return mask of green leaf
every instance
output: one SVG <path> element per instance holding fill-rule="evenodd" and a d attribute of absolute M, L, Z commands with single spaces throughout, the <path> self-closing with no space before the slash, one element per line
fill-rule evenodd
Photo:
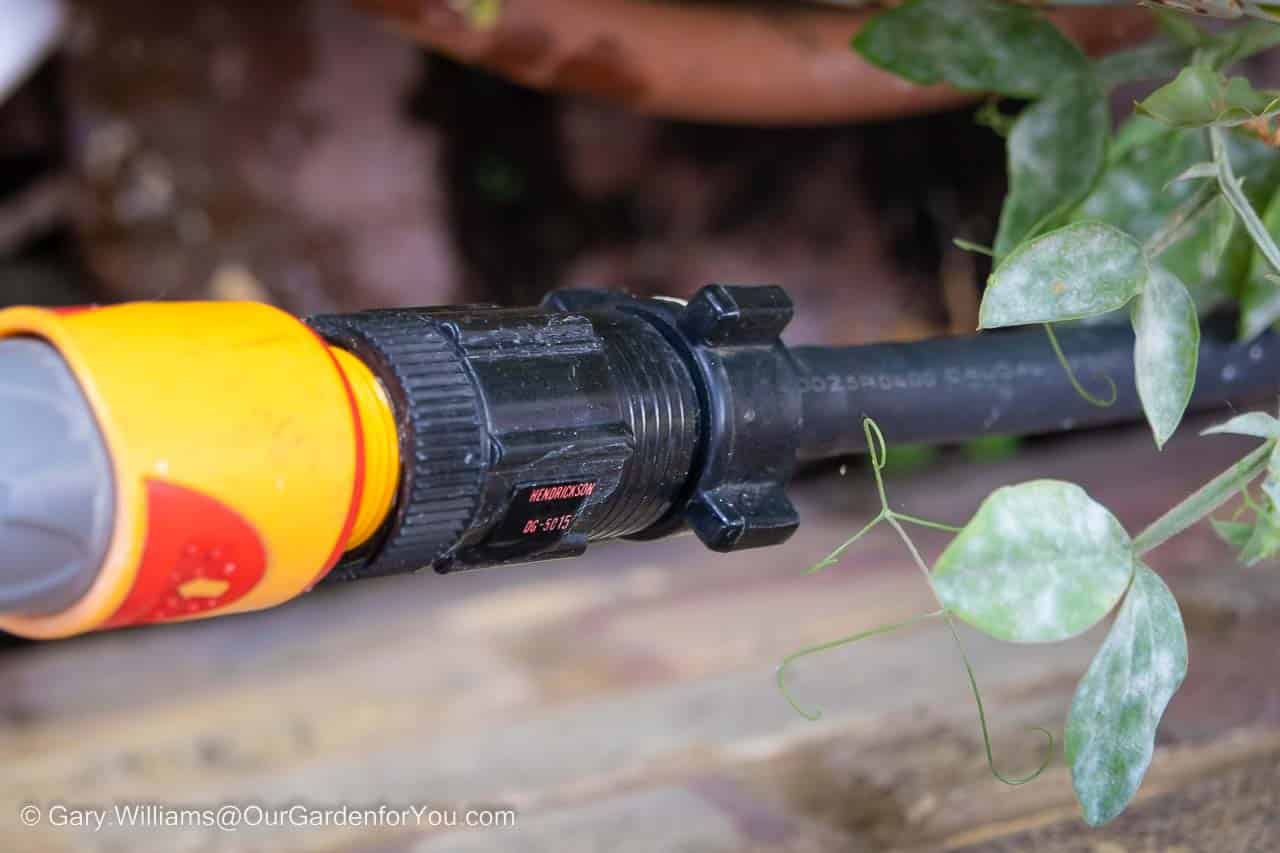
<path fill-rule="evenodd" d="M 1201 435 L 1230 434 L 1248 436 L 1266 439 L 1280 438 L 1280 420 L 1264 412 L 1247 412 L 1234 417 L 1223 423 L 1208 428 L 1202 431 Z"/>
<path fill-rule="evenodd" d="M 1217 67 L 1225 67 L 1280 44 L 1280 27 L 1276 27 L 1273 22 L 1253 21 L 1238 27 L 1231 28 L 1216 37 L 1206 51 L 1209 57 L 1209 63 Z"/>
<path fill-rule="evenodd" d="M 1144 242 L 1160 228 L 1166 218 L 1196 191 L 1196 186 L 1177 181 L 1187 170 L 1210 157 L 1209 147 L 1203 135 L 1171 129 L 1144 117 L 1134 116 L 1120 127 L 1112 144 L 1105 170 L 1097 183 L 1079 205 L 1072 217 L 1077 220 L 1098 220 L 1112 225 Z"/>
<path fill-rule="evenodd" d="M 1177 179 L 1212 155 L 1203 133 L 1169 128 L 1139 115 L 1121 125 L 1110 147 L 1107 164 L 1094 189 L 1066 219 L 1070 221 L 1101 220 L 1124 231 L 1145 244 L 1198 189 L 1197 184 Z M 1237 299 L 1249 268 L 1253 247 L 1247 233 L 1224 200 L 1217 201 L 1213 212 L 1200 219 L 1159 257 L 1162 265 L 1184 282 L 1202 314 L 1226 298 Z M 1232 162 L 1245 182 L 1244 195 L 1263 205 L 1280 178 L 1280 158 L 1263 143 L 1234 134 L 1228 142 Z"/>
<path fill-rule="evenodd" d="M 1255 525 L 1243 522 L 1227 521 L 1213 519 L 1211 523 L 1215 532 L 1224 542 L 1237 551 L 1243 550 L 1248 544 L 1254 533 Z"/>
<path fill-rule="evenodd" d="M 1008 140 L 1009 191 L 1005 199 L 994 249 L 998 260 L 1024 240 L 1053 225 L 1088 193 L 1101 171 L 1104 163 L 1109 125 L 1109 107 L 1101 91 L 1092 81 L 1082 79 L 1079 85 L 1065 87 L 1025 109 L 1016 122 Z"/>
<path fill-rule="evenodd" d="M 1171 40 L 1156 40 L 1128 50 L 1115 52 L 1095 61 L 1094 68 L 1095 73 L 1105 89 L 1111 89 L 1123 84 L 1144 80 L 1167 79 L 1178 73 L 1189 61 L 1192 52 L 1185 46 Z"/>
<path fill-rule="evenodd" d="M 1080 50 L 1040 14 L 1030 9 L 994 0 L 913 0 L 876 15 L 853 39 L 853 48 L 866 60 L 912 82 L 927 85 L 946 82 L 961 90 L 997 92 L 1004 95 L 1033 98 L 1072 83 L 1064 78 L 1088 71 L 1088 62 Z"/>
<path fill-rule="evenodd" d="M 1162 448 L 1181 420 L 1191 396 L 1195 383 L 1200 337 L 1196 307 L 1182 282 L 1158 265 L 1153 269 L 1144 289 L 1133 302 L 1131 317 L 1135 335 L 1135 375 L 1138 394 L 1158 447 Z"/>
<path fill-rule="evenodd" d="M 1276 555 L 1280 550 L 1280 519 L 1276 518 L 1275 508 L 1271 507 L 1267 512 L 1259 513 L 1256 524 L 1250 537 L 1242 549 L 1238 559 L 1247 566 L 1253 566 Z"/>
<path fill-rule="evenodd" d="M 980 309 L 980 328 L 988 329 L 1005 326 L 1076 319 L 1105 313 L 1122 307 L 1142 289 L 1149 275 L 1149 266 L 1140 244 L 1127 234 L 1103 223 L 1082 222 L 1054 230 L 1018 247 L 992 272 Z"/>
<path fill-rule="evenodd" d="M 1078 486 L 1063 481 L 1041 480 L 995 490 L 941 555 L 932 572 L 933 585 L 943 604 L 962 620 L 996 638 L 1014 642 L 1053 642 L 1075 636 L 1100 621 L 1122 596 L 1136 564 L 1129 537 L 1113 515 Z"/>
<path fill-rule="evenodd" d="M 1211 214 L 1211 225 L 1209 235 L 1208 256 L 1212 267 L 1218 268 L 1225 257 L 1234 235 L 1237 230 L 1237 220 L 1233 209 L 1228 201 L 1220 196 L 1214 201 L 1214 208 Z"/>
<path fill-rule="evenodd" d="M 1193 165 L 1177 176 L 1173 181 L 1184 181 L 1209 178 L 1212 179 L 1217 177 L 1217 168 L 1215 164 L 1211 162 L 1202 162 Z"/>
<path fill-rule="evenodd" d="M 1245 278 L 1240 293 L 1240 337 L 1245 340 L 1250 340 L 1280 320 L 1280 287 L 1271 276 L 1273 269 L 1271 263 L 1263 253 L 1255 249 L 1250 257 L 1248 274 Z M 1280 242 L 1280 191 L 1276 191 L 1266 207 L 1261 222 L 1267 233 L 1276 241 Z"/>
<path fill-rule="evenodd" d="M 1078 686 L 1068 716 L 1066 731 L 1066 756 L 1071 768 L 1073 784 L 1087 822 L 1096 827 L 1119 815 L 1137 791 L 1153 756 L 1156 731 L 1167 705 L 1185 678 L 1188 658 L 1186 636 L 1178 604 L 1162 580 L 1145 565 L 1139 564 L 1129 592 L 1107 637 Z"/>
<path fill-rule="evenodd" d="M 1263 490 L 1270 500 L 1273 511 L 1280 510 L 1280 441 L 1274 447 L 1268 463 L 1267 475 L 1263 484 Z"/>
<path fill-rule="evenodd" d="M 1199 48 L 1209 40 L 1209 34 L 1202 31 L 1183 13 L 1173 11 L 1168 8 L 1153 7 L 1152 11 L 1156 17 L 1161 29 L 1175 41 L 1187 48 Z"/>
<path fill-rule="evenodd" d="M 1181 128 L 1194 128 L 1237 125 L 1254 118 L 1280 112 L 1280 99 L 1275 92 L 1261 92 L 1254 90 L 1247 79 L 1240 77 L 1229 78 L 1206 65 L 1193 65 L 1184 69 L 1175 80 L 1158 89 L 1136 106 L 1139 111 L 1169 126 Z"/>
<path fill-rule="evenodd" d="M 1240 336 L 1241 340 L 1251 340 L 1274 325 L 1280 318 L 1280 285 L 1265 274 L 1257 276 L 1252 276 L 1247 280 L 1241 302 Z"/>
<path fill-rule="evenodd" d="M 1132 151 L 1163 139 L 1172 133 L 1171 129 L 1152 119 L 1136 114 L 1132 114 L 1117 128 L 1109 150 L 1109 163 L 1118 160 Z M 1163 145 L 1155 151 L 1163 150 L 1165 146 Z M 1203 146 L 1207 156 L 1208 146 Z"/>

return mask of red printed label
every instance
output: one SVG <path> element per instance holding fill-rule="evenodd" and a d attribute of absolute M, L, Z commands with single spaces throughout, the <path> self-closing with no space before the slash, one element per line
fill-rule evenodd
<path fill-rule="evenodd" d="M 242 599 L 261 581 L 266 569 L 266 553 L 258 533 L 239 514 L 215 499 L 185 487 L 150 479 L 146 481 L 148 524 L 147 537 L 134 586 L 122 605 L 104 628 L 164 621 L 213 611 Z"/>
<path fill-rule="evenodd" d="M 596 481 L 577 481 L 565 483 L 527 485 L 516 488 L 506 514 L 490 536 L 488 542 L 491 546 L 521 549 L 538 549 L 554 544 L 571 530 L 587 500 L 595 493 Z"/>

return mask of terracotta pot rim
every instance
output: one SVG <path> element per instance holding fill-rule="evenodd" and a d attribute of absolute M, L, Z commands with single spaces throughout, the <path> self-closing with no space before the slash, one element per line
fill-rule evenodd
<path fill-rule="evenodd" d="M 923 113 L 972 100 L 979 96 L 942 86 L 915 86 L 864 62 L 849 47 L 850 39 L 876 11 L 849 11 L 824 8 L 682 5 L 630 0 L 503 0 L 499 20 L 490 28 L 478 28 L 466 20 L 452 0 L 355 0 L 356 5 L 384 18 L 419 42 L 450 56 L 536 88 L 601 97 L 638 111 L 668 118 L 757 125 L 804 125 L 877 120 Z M 1051 12 L 1051 20 L 1092 54 L 1102 54 L 1139 42 L 1153 31 L 1152 16 L 1139 8 L 1074 8 Z"/>

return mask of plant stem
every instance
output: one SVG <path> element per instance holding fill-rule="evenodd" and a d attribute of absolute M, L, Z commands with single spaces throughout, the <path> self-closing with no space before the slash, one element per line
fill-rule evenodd
<path fill-rule="evenodd" d="M 812 721 L 821 718 L 821 710 L 807 711 L 796 702 L 785 684 L 786 669 L 797 659 L 902 628 L 936 616 L 944 616 L 962 660 L 975 701 L 989 769 L 996 778 L 1010 785 L 1020 785 L 1040 775 L 1052 760 L 1054 739 L 1051 733 L 1041 728 L 1036 729 L 1046 737 L 1049 748 L 1040 766 L 1027 777 L 1006 777 L 995 766 L 991 740 L 984 707 L 974 671 L 953 619 L 935 586 L 929 569 L 915 544 L 903 526 L 902 522 L 955 533 L 962 529 L 892 510 L 889 504 L 882 475 L 886 454 L 886 446 L 881 428 L 870 418 L 863 418 L 863 425 L 881 506 L 879 513 L 857 533 L 809 571 L 815 572 L 834 562 L 842 552 L 882 521 L 890 525 L 908 550 L 913 562 L 922 574 L 939 606 L 937 610 L 897 623 L 882 626 L 796 651 L 784 658 L 776 672 L 776 685 L 786 700 L 797 713 Z"/>
<path fill-rule="evenodd" d="M 1042 727 L 1032 727 L 1032 730 L 1042 733 L 1048 742 L 1045 756 L 1035 771 L 1023 777 L 1007 777 L 998 770 L 995 765 L 990 736 L 984 707 L 974 671 L 965 649 L 961 641 L 958 630 L 952 617 L 948 611 L 945 619 L 961 658 L 976 705 L 985 748 L 988 767 L 991 773 L 1000 781 L 1010 786 L 1018 786 L 1031 781 L 1041 775 L 1053 759 L 1054 736 Z"/>
<path fill-rule="evenodd" d="M 1007 777 L 995 765 L 991 740 L 984 707 L 974 671 L 953 619 L 935 586 L 930 572 L 913 541 L 899 522 L 895 513 L 887 511 L 886 520 L 896 531 L 911 555 L 913 561 L 922 573 L 940 607 L 964 666 L 977 709 L 989 770 L 1000 781 L 1011 786 L 1021 785 L 1039 776 L 1052 760 L 1054 739 L 1051 733 L 1041 728 L 1035 728 L 1046 737 L 1048 746 L 1045 757 L 1037 769 L 1025 777 Z"/>
<path fill-rule="evenodd" d="M 1043 323 L 1045 330 L 1057 358 L 1074 390 L 1088 403 L 1099 408 L 1106 408 L 1114 404 L 1118 396 L 1118 390 L 1113 380 L 1103 373 L 1103 377 L 1107 382 L 1110 389 L 1109 399 L 1103 399 L 1095 396 L 1086 390 L 1079 381 L 1062 348 L 1051 323 Z"/>
<path fill-rule="evenodd" d="M 1144 554 L 1187 529 L 1218 508 L 1265 470 L 1270 455 L 1275 443 L 1273 439 L 1260 446 L 1178 504 L 1150 525 L 1135 538 L 1133 543 L 1136 554 Z"/>
<path fill-rule="evenodd" d="M 1226 148 L 1225 132 L 1222 128 L 1214 126 L 1209 128 L 1214 163 L 1217 167 L 1218 184 L 1224 196 L 1236 212 L 1257 247 L 1274 271 L 1280 272 L 1280 251 L 1251 204 L 1240 188 L 1232 168 Z"/>
<path fill-rule="evenodd" d="M 899 520 L 919 526 L 953 533 L 959 533 L 963 528 L 939 522 L 935 522 L 920 518 L 896 511 L 892 511 L 892 515 Z"/>
<path fill-rule="evenodd" d="M 994 257 L 994 250 L 990 247 L 958 237 L 955 237 L 952 242 L 958 248 L 965 251 L 977 253 L 990 257 Z"/>
<path fill-rule="evenodd" d="M 854 544 L 885 518 L 885 514 L 883 510 L 861 529 L 834 550 L 824 559 L 807 570 L 805 574 L 813 574 L 837 562 L 841 554 Z"/>
<path fill-rule="evenodd" d="M 927 619 L 944 614 L 942 610 L 936 610 L 899 622 L 881 626 L 827 642 L 803 648 L 785 657 L 776 670 L 776 683 L 779 690 L 795 711 L 811 721 L 819 720 L 822 714 L 820 709 L 809 712 L 800 707 L 790 693 L 785 683 L 785 674 L 788 667 L 796 660 L 802 657 L 827 651 L 838 647 L 914 625 Z"/>
<path fill-rule="evenodd" d="M 1210 207 L 1219 194 L 1214 184 L 1205 182 L 1189 198 L 1179 205 L 1146 242 L 1144 248 L 1149 258 L 1153 260 L 1157 258 L 1172 245 L 1185 237 L 1191 228 Z"/>

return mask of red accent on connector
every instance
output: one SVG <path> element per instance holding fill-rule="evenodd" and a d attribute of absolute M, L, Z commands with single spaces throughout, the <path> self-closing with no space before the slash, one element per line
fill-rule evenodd
<path fill-rule="evenodd" d="M 164 621 L 216 611 L 246 596 L 262 579 L 266 570 L 266 551 L 256 530 L 235 511 L 216 500 L 192 489 L 159 480 L 146 479 L 148 533 L 134 585 L 120 608 L 102 627 L 109 628 Z M 203 594 L 183 596 L 182 587 L 196 580 L 227 585 L 216 597 Z"/>

